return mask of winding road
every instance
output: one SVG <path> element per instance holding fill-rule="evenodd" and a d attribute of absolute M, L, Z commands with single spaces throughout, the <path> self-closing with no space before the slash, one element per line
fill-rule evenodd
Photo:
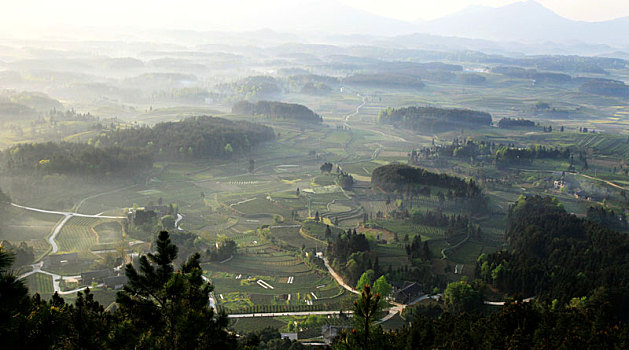
<path fill-rule="evenodd" d="M 37 263 L 30 265 L 33 270 L 19 276 L 18 279 L 22 279 L 33 274 L 38 273 L 46 274 L 51 276 L 53 281 L 53 287 L 54 291 L 61 295 L 65 295 L 75 293 L 85 289 L 88 287 L 83 287 L 66 291 L 62 291 L 60 287 L 61 280 L 68 279 L 76 279 L 80 277 L 80 275 L 74 276 L 63 276 L 48 271 L 42 270 L 43 264 L 43 259 L 50 254 L 58 253 L 59 248 L 55 240 L 63 227 L 72 217 L 86 217 L 104 219 L 126 219 L 126 217 L 120 216 L 104 216 L 99 214 L 95 215 L 82 214 L 73 212 L 68 212 L 54 211 L 24 206 L 13 203 L 10 204 L 13 206 L 22 209 L 30 211 L 49 214 L 61 215 L 65 217 L 59 221 L 54 228 L 52 234 L 47 238 L 51 246 L 51 250 L 42 256 Z M 103 286 L 101 284 L 97 286 Z"/>

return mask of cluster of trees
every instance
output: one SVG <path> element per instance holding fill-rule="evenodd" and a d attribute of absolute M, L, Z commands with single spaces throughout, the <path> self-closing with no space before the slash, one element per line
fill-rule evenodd
<path fill-rule="evenodd" d="M 552 83 L 557 84 L 568 83 L 573 79 L 570 75 L 561 73 L 547 72 L 541 72 L 534 69 L 527 69 L 519 67 L 504 66 L 493 67 L 492 72 L 504 75 L 508 77 L 523 79 L 529 79 L 533 80 L 537 83 Z"/>
<path fill-rule="evenodd" d="M 387 192 L 402 191 L 413 193 L 425 186 L 432 186 L 444 188 L 452 190 L 456 197 L 471 198 L 479 198 L 483 197 L 481 188 L 476 183 L 473 179 L 466 181 L 458 177 L 445 174 L 439 174 L 430 172 L 424 169 L 414 167 L 402 164 L 390 164 L 376 168 L 373 172 L 371 180 L 372 186 L 377 187 Z"/>
<path fill-rule="evenodd" d="M 355 230 L 348 229 L 347 233 L 341 233 L 333 237 L 329 243 L 327 249 L 327 254 L 332 265 L 336 272 L 340 274 L 349 284 L 354 284 L 365 271 L 370 270 L 379 271 L 380 269 L 377 263 L 377 255 L 375 251 L 371 251 L 369 242 L 364 234 L 357 234 Z"/>
<path fill-rule="evenodd" d="M 357 74 L 344 78 L 344 83 L 351 85 L 372 86 L 396 88 L 410 88 L 419 89 L 424 87 L 425 85 L 422 81 L 421 77 L 417 76 L 411 76 L 406 74 L 394 72 L 396 73 L 381 73 Z"/>
<path fill-rule="evenodd" d="M 215 246 L 211 247 L 206 251 L 206 255 L 209 261 L 222 261 L 227 259 L 236 254 L 237 250 L 237 245 L 235 241 L 231 239 L 224 235 L 219 234 Z"/>
<path fill-rule="evenodd" d="M 555 307 L 545 304 L 527 303 L 517 299 L 510 299 L 506 305 L 496 312 L 479 312 L 475 311 L 459 313 L 449 310 L 444 311 L 436 307 L 423 307 L 410 318 L 410 326 L 389 333 L 380 332 L 376 326 L 371 333 L 376 340 L 372 342 L 383 342 L 386 349 L 577 349 L 603 349 L 626 348 L 629 343 L 629 329 L 620 322 L 609 317 L 613 305 L 602 297 L 566 307 Z M 472 293 L 467 293 L 471 304 L 477 305 L 478 298 Z M 457 291 L 465 292 L 469 283 L 456 287 Z"/>
<path fill-rule="evenodd" d="M 281 93 L 280 83 L 275 78 L 268 76 L 252 76 L 230 84 L 221 84 L 217 86 L 222 92 L 230 95 L 230 97 L 234 97 L 241 101 L 243 99 L 248 100 L 273 97 Z"/>
<path fill-rule="evenodd" d="M 113 130 L 95 139 L 95 145 L 101 145 L 105 147 L 116 145 L 123 147 L 132 147 L 144 149 L 160 159 L 199 159 L 230 158 L 248 153 L 252 148 L 264 142 L 274 140 L 275 136 L 273 129 L 259 124 L 241 121 L 231 121 L 226 119 L 206 116 L 186 118 L 182 121 L 159 123 L 152 127 L 145 126 L 133 128 Z"/>
<path fill-rule="evenodd" d="M 286 103 L 273 101 L 261 101 L 254 103 L 246 101 L 240 101 L 233 105 L 231 113 L 247 115 L 260 115 L 274 119 L 313 123 L 322 123 L 322 117 L 314 112 L 306 106 L 299 104 Z"/>
<path fill-rule="evenodd" d="M 541 158 L 548 159 L 571 159 L 571 153 L 568 149 L 559 147 L 549 147 L 541 145 L 537 145 L 526 148 L 521 148 L 514 145 L 502 145 L 495 150 L 494 159 L 496 166 L 513 165 L 528 165 L 532 164 L 533 160 Z"/>
<path fill-rule="evenodd" d="M 23 241 L 16 245 L 12 244 L 8 241 L 5 240 L 0 243 L 1 248 L 13 255 L 13 266 L 17 268 L 26 265 L 32 264 L 35 259 L 34 251 L 32 246 L 30 246 Z"/>
<path fill-rule="evenodd" d="M 94 145 L 77 143 L 63 142 L 58 143 L 49 142 L 45 143 L 18 144 L 7 149 L 0 155 L 4 169 L 9 172 L 14 173 L 41 174 L 63 174 L 99 177 L 109 175 L 132 176 L 147 171 L 153 167 L 153 154 L 148 150 L 136 147 L 123 145 L 105 145 L 98 147 Z"/>
<path fill-rule="evenodd" d="M 626 229 L 628 224 L 626 216 L 621 209 L 618 215 L 613 209 L 609 209 L 605 207 L 601 206 L 597 207 L 590 206 L 587 210 L 586 215 L 587 219 L 600 225 L 605 226 L 611 229 L 622 230 Z"/>
<path fill-rule="evenodd" d="M 333 168 L 333 164 L 329 162 L 324 162 L 320 167 L 321 173 L 329 173 L 331 172 Z"/>
<path fill-rule="evenodd" d="M 541 300 L 554 300 L 561 305 L 568 304 L 573 297 L 589 297 L 602 288 L 624 301 L 615 306 L 620 310 L 629 310 L 629 237 L 592 222 L 567 213 L 557 200 L 546 197 L 535 196 L 527 198 L 521 197 L 509 210 L 506 234 L 510 249 L 479 257 L 476 269 L 478 275 L 484 280 L 513 295 L 534 296 Z M 625 311 L 624 317 L 629 314 Z"/>
<path fill-rule="evenodd" d="M 483 83 L 486 81 L 486 77 L 479 74 L 468 73 L 464 74 L 460 74 L 459 77 L 462 83 L 470 85 L 478 85 Z"/>
<path fill-rule="evenodd" d="M 535 127 L 535 123 L 533 121 L 525 119 L 519 118 L 502 118 L 497 124 L 499 128 L 507 129 L 512 128 L 530 128 Z"/>
<path fill-rule="evenodd" d="M 626 348 L 629 343 L 629 328 L 625 327 L 623 321 L 615 317 L 614 305 L 608 293 L 602 291 L 592 298 L 574 300 L 566 306 L 545 303 L 525 302 L 518 298 L 508 299 L 503 307 L 492 313 L 483 307 L 482 296 L 474 282 L 459 281 L 449 284 L 445 290 L 443 307 L 433 304 L 417 306 L 406 312 L 408 325 L 400 329 L 386 332 L 375 322 L 381 314 L 381 296 L 366 285 L 354 306 L 353 328 L 342 331 L 334 341 L 333 348 L 338 349 L 519 349 L 582 349 L 605 349 Z"/>
<path fill-rule="evenodd" d="M 309 82 L 305 84 L 301 88 L 300 92 L 303 94 L 314 95 L 323 95 L 328 94 L 332 92 L 332 88 L 324 83 L 322 82 Z"/>
<path fill-rule="evenodd" d="M 405 250 L 408 258 L 412 262 L 417 259 L 420 259 L 426 261 L 430 261 L 432 255 L 429 248 L 427 241 L 424 241 L 422 245 L 421 235 L 417 234 L 419 235 L 414 236 L 410 244 L 405 244 Z"/>
<path fill-rule="evenodd" d="M 154 159 L 196 159 L 229 158 L 249 152 L 252 147 L 275 138 L 273 130 L 266 126 L 245 122 L 235 122 L 219 118 L 207 117 L 194 117 L 178 122 L 159 123 L 153 127 L 140 127 L 110 130 L 91 140 L 88 144 L 64 142 L 56 143 L 51 142 L 43 143 L 19 144 L 11 147 L 1 153 L 0 158 L 4 169 L 13 173 L 62 174 L 89 176 L 103 176 L 107 175 L 132 176 L 142 173 L 152 168 Z"/>
<path fill-rule="evenodd" d="M 157 239 L 155 252 L 141 257 L 138 268 L 128 263 L 125 271 L 129 281 L 116 298 L 116 311 L 106 311 L 89 290 L 79 292 L 75 304 L 69 304 L 56 294 L 48 301 L 42 300 L 38 294 L 29 298 L 27 288 L 8 271 L 12 257 L 0 247 L 0 328 L 0 332 L 5 348 L 28 348 L 135 349 L 139 348 L 162 349 L 233 349 L 237 347 L 236 338 L 226 330 L 228 320 L 226 314 L 217 314 L 207 301 L 213 286 L 203 280 L 199 254 L 194 254 L 177 269 L 174 263 L 177 256 L 177 247 L 171 242 L 168 232 L 161 232 Z"/>
<path fill-rule="evenodd" d="M 583 83 L 579 88 L 579 91 L 583 93 L 593 94 L 605 96 L 616 97 L 621 97 L 625 98 L 629 97 L 629 87 L 622 81 L 607 79 L 586 79 Z"/>
<path fill-rule="evenodd" d="M 457 130 L 463 127 L 474 127 L 489 126 L 493 120 L 489 113 L 465 109 L 448 109 L 433 107 L 406 107 L 398 109 L 390 108 L 380 111 L 378 119 L 380 123 L 387 124 L 391 124 L 397 127 L 414 130 L 420 132 L 435 132 L 453 130 Z"/>
<path fill-rule="evenodd" d="M 458 216 L 459 220 L 468 221 L 467 216 L 453 215 L 446 215 L 439 211 L 428 210 L 422 213 L 420 210 L 413 209 L 410 213 L 409 217 L 412 222 L 416 224 L 431 226 L 436 227 L 444 227 L 448 226 L 452 223 L 457 221 Z"/>
<path fill-rule="evenodd" d="M 457 75 L 453 72 L 460 72 L 464 68 L 460 65 L 448 64 L 440 62 L 429 62 L 425 63 L 411 62 L 384 62 L 381 61 L 367 65 L 366 70 L 374 73 L 364 74 L 364 76 L 370 76 L 377 75 L 380 77 L 391 77 L 388 79 L 394 79 L 398 82 L 409 82 L 412 84 L 406 87 L 414 87 L 412 79 L 442 82 L 450 82 L 456 79 Z M 382 85 L 395 84 L 393 81 L 389 82 L 385 80 Z M 393 88 L 397 85 L 391 85 Z M 353 75 L 351 78 L 357 77 Z"/>
<path fill-rule="evenodd" d="M 340 187 L 346 190 L 350 190 L 353 186 L 354 182 L 354 180 L 353 176 L 345 172 L 340 172 L 337 177 L 337 182 Z"/>

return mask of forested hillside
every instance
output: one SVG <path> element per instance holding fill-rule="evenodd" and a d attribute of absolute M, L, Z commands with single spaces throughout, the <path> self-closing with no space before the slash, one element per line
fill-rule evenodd
<path fill-rule="evenodd" d="M 152 168 L 154 159 L 203 159 L 228 158 L 246 154 L 253 147 L 275 138 L 273 130 L 268 127 L 247 122 L 235 122 L 224 119 L 211 117 L 196 117 L 177 122 L 160 123 L 152 127 L 145 126 L 125 129 L 106 130 L 88 144 L 64 142 L 58 143 L 49 142 L 43 143 L 19 144 L 2 152 L 1 159 L 5 170 L 12 173 L 64 174 L 98 176 L 113 174 L 128 176 L 135 175 Z"/>
<path fill-rule="evenodd" d="M 491 115 L 488 113 L 465 109 L 447 109 L 432 107 L 408 107 L 397 109 L 389 108 L 380 112 L 378 117 L 380 123 L 387 124 L 391 124 L 399 128 L 404 128 L 414 130 L 420 132 L 432 132 L 452 130 L 457 130 L 463 128 L 489 126 L 492 121 Z"/>
<path fill-rule="evenodd" d="M 185 119 L 181 121 L 160 123 L 152 127 L 144 127 L 124 129 L 117 129 L 106 133 L 94 142 L 103 146 L 118 145 L 124 147 L 135 147 L 147 149 L 160 159 L 196 159 L 229 158 L 249 152 L 252 147 L 275 138 L 274 131 L 270 128 L 262 125 L 240 121 L 236 122 L 225 119 L 206 116 Z"/>
<path fill-rule="evenodd" d="M 272 101 L 260 101 L 256 103 L 251 103 L 247 101 L 240 101 L 232 106 L 232 112 L 236 114 L 253 115 L 251 116 L 261 115 L 272 119 L 297 121 L 313 123 L 321 123 L 323 118 L 305 106 L 298 104 L 285 103 Z"/>
<path fill-rule="evenodd" d="M 452 191 L 453 195 L 457 197 L 477 198 L 482 196 L 482 191 L 472 179 L 468 181 L 457 177 L 444 174 L 433 173 L 423 169 L 401 164 L 390 164 L 375 169 L 372 174 L 371 181 L 373 186 L 389 192 L 397 191 L 412 192 L 410 193 L 419 192 L 423 186 L 433 186 L 443 188 Z"/>
<path fill-rule="evenodd" d="M 509 211 L 507 229 L 508 250 L 499 251 L 493 254 L 481 256 L 478 261 L 477 271 L 483 279 L 510 294 L 520 294 L 527 297 L 532 296 L 542 300 L 556 300 L 561 304 L 569 303 L 572 298 L 591 297 L 604 291 L 610 294 L 619 316 L 626 317 L 629 306 L 629 263 L 626 258 L 629 253 L 629 237 L 600 225 L 566 212 L 558 201 L 547 197 L 534 196 L 527 198 L 521 197 Z"/>
<path fill-rule="evenodd" d="M 14 146 L 2 152 L 2 164 L 5 171 L 14 174 L 66 174 L 92 176 L 102 176 L 110 174 L 131 176 L 153 168 L 153 156 L 149 150 L 133 147 L 109 146 L 97 147 L 87 144 L 63 142 L 59 143 L 48 142 L 44 143 L 21 144 Z"/>

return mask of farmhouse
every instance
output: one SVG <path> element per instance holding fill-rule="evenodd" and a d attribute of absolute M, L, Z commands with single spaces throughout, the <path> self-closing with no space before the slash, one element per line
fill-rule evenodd
<path fill-rule="evenodd" d="M 121 275 L 119 276 L 113 276 L 107 277 L 103 279 L 104 287 L 106 288 L 117 289 L 121 289 L 127 283 L 128 279 L 125 275 Z"/>
<path fill-rule="evenodd" d="M 566 183 L 564 179 L 558 179 L 560 180 L 555 180 L 553 183 L 553 188 L 556 190 L 562 190 L 566 185 Z"/>
<path fill-rule="evenodd" d="M 286 338 L 292 341 L 293 340 L 298 340 L 298 333 L 292 332 L 288 332 L 290 333 L 280 333 L 281 335 L 281 339 L 286 339 Z"/>
<path fill-rule="evenodd" d="M 422 293 L 422 287 L 418 283 L 414 282 L 405 282 L 401 288 L 395 288 L 394 293 L 394 298 L 396 302 L 405 304 L 410 302 L 414 299 L 420 294 Z"/>
<path fill-rule="evenodd" d="M 103 270 L 98 270 L 85 272 L 81 273 L 81 279 L 82 283 L 88 285 L 94 282 L 99 283 L 103 283 L 104 279 L 106 278 L 114 275 L 113 270 L 114 269 L 101 269 Z"/>
<path fill-rule="evenodd" d="M 322 327 L 322 336 L 326 344 L 331 345 L 335 337 L 339 334 L 340 331 L 350 327 L 342 326 L 326 325 Z"/>

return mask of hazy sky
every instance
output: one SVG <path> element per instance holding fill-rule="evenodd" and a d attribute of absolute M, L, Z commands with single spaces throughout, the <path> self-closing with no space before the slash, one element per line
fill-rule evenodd
<path fill-rule="evenodd" d="M 115 0 L 100 1 L 79 0 L 0 0 L 0 30 L 15 34 L 28 29 L 62 25 L 69 26 L 85 26 L 148 27 L 194 29 L 251 30 L 262 16 L 281 19 L 284 14 L 291 12 L 285 8 L 298 9 L 311 0 Z M 337 0 L 347 5 L 385 16 L 408 20 L 437 18 L 462 9 L 471 5 L 500 6 L 515 2 L 517 0 Z M 573 19 L 595 21 L 610 19 L 629 15 L 629 0 L 539 0 L 540 3 L 563 16 Z"/>
<path fill-rule="evenodd" d="M 520 0 L 393 0 L 339 0 L 354 7 L 359 7 L 368 11 L 400 19 L 409 20 L 421 19 L 428 20 L 444 16 L 472 5 L 478 5 L 494 7 L 503 6 Z M 587 21 L 598 21 L 611 19 L 619 17 L 629 16 L 629 0 L 537 0 L 537 2 L 550 9 L 562 16 L 572 19 Z"/>

